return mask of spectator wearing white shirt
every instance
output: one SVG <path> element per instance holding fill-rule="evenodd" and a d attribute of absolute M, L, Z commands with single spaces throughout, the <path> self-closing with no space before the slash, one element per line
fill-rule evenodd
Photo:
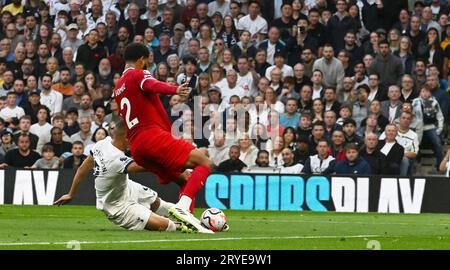
<path fill-rule="evenodd" d="M 91 139 L 92 139 L 91 124 L 91 118 L 86 116 L 80 118 L 79 123 L 80 121 L 80 131 L 74 134 L 70 137 L 71 142 L 73 143 L 76 141 L 81 141 L 86 149 L 86 146 L 93 143 Z"/>
<path fill-rule="evenodd" d="M 251 34 L 251 40 L 258 43 L 265 39 L 268 29 L 268 25 L 266 20 L 260 16 L 260 6 L 259 2 L 255 1 L 250 1 L 248 9 L 249 14 L 239 19 L 237 26 L 238 31 L 248 30 Z"/>
<path fill-rule="evenodd" d="M 226 75 L 227 83 L 221 90 L 222 98 L 222 102 L 229 102 L 231 96 L 236 95 L 240 98 L 244 97 L 246 95 L 245 91 L 241 86 L 237 85 L 237 74 L 235 70 L 229 70 Z"/>
<path fill-rule="evenodd" d="M 379 144 L 379 148 L 382 154 L 386 155 L 387 166 L 383 172 L 388 175 L 399 175 L 403 158 L 405 153 L 404 147 L 399 144 L 396 139 L 397 138 L 398 130 L 397 126 L 393 124 L 388 124 L 385 129 L 385 140 L 380 140 Z"/>
<path fill-rule="evenodd" d="M 258 45 L 258 49 L 265 49 L 267 53 L 266 60 L 269 64 L 273 65 L 275 63 L 274 60 L 276 54 L 285 51 L 286 47 L 284 42 L 280 39 L 281 35 L 281 32 L 279 28 L 275 26 L 271 26 L 269 30 L 268 35 L 268 39 L 263 41 Z"/>
<path fill-rule="evenodd" d="M 284 144 L 284 139 L 280 136 L 275 136 L 272 142 L 272 147 L 270 151 L 268 152 L 270 153 L 269 158 L 269 166 L 274 167 L 278 167 L 278 168 L 284 165 L 284 161 L 282 157 L 282 152 Z"/>
<path fill-rule="evenodd" d="M 265 76 L 267 79 L 272 80 L 271 74 L 272 70 L 273 70 L 278 67 L 282 72 L 282 79 L 283 81 L 285 77 L 291 76 L 289 77 L 294 77 L 294 71 L 292 67 L 288 65 L 285 64 L 285 54 L 282 52 L 278 52 L 280 53 L 275 53 L 274 60 L 274 65 L 266 69 Z"/>
<path fill-rule="evenodd" d="M 264 97 L 260 95 L 259 95 L 254 98 L 254 104 L 251 105 L 249 110 L 248 111 L 250 115 L 250 129 L 254 129 L 252 127 L 258 123 L 262 124 L 267 127 L 268 121 L 268 117 L 269 109 L 264 103 Z"/>
<path fill-rule="evenodd" d="M 6 121 L 4 122 L 11 122 L 13 117 L 14 118 L 18 118 L 18 119 L 25 114 L 24 109 L 16 105 L 16 99 L 17 99 L 16 95 L 14 91 L 10 91 L 7 95 L 6 103 L 6 107 L 0 110 L 0 117 Z"/>
<path fill-rule="evenodd" d="M 417 133 L 413 131 L 410 127 L 414 117 L 412 113 L 407 111 L 403 111 L 400 115 L 397 135 L 396 140 L 400 145 L 404 147 L 405 151 L 400 170 L 400 176 L 410 176 L 414 163 L 419 151 L 419 142 Z M 380 140 L 385 139 L 385 132 L 380 136 Z"/>
<path fill-rule="evenodd" d="M 86 14 L 87 22 L 87 23 L 91 29 L 95 28 L 98 23 L 102 22 L 106 24 L 106 19 L 104 15 L 103 9 L 103 5 L 101 0 L 92 0 L 91 11 L 91 12 Z"/>
<path fill-rule="evenodd" d="M 47 122 L 48 110 L 47 106 L 42 105 L 38 110 L 37 112 L 37 116 L 38 122 L 30 126 L 30 132 L 36 135 L 40 138 L 46 135 L 50 135 L 50 131 L 53 126 Z"/>
<path fill-rule="evenodd" d="M 302 172 L 306 174 L 325 175 L 334 173 L 334 169 L 336 162 L 335 158 L 329 154 L 330 149 L 329 148 L 329 143 L 326 138 L 320 138 L 317 144 L 316 149 L 317 154 L 311 156 L 305 161 L 305 165 Z"/>
<path fill-rule="evenodd" d="M 266 106 L 271 110 L 274 110 L 281 114 L 285 112 L 285 106 L 282 102 L 278 100 L 277 96 L 273 88 L 269 87 L 270 88 L 267 88 L 263 95 L 265 102 Z"/>
<path fill-rule="evenodd" d="M 41 78 L 41 85 L 42 89 L 41 94 L 41 98 L 40 100 L 41 104 L 47 106 L 50 110 L 50 115 L 53 116 L 54 114 L 62 111 L 63 98 L 62 94 L 56 91 L 51 88 L 52 84 L 52 76 L 48 74 L 44 74 Z"/>
<path fill-rule="evenodd" d="M 218 129 L 214 131 L 213 137 L 214 143 L 209 145 L 208 150 L 208 152 L 209 156 L 214 163 L 214 164 L 218 165 L 229 158 L 228 157 L 229 148 L 225 143 L 225 134 L 223 130 L 219 129 Z"/>
<path fill-rule="evenodd" d="M 162 11 L 158 9 L 158 0 L 149 0 L 146 13 L 142 14 L 141 17 L 142 20 L 147 20 L 148 23 L 150 27 L 154 27 L 162 22 Z M 125 9 L 126 19 L 128 19 L 128 15 L 127 8 Z"/>
<path fill-rule="evenodd" d="M 92 147 L 99 141 L 103 140 L 104 139 L 108 136 L 108 132 L 105 128 L 101 127 L 98 127 L 92 134 L 91 140 L 93 143 L 87 145 L 84 149 L 84 150 L 83 154 L 87 156 L 91 154 Z"/>
<path fill-rule="evenodd" d="M 240 148 L 240 160 L 244 162 L 247 166 L 248 167 L 254 166 L 256 163 L 256 161 L 258 150 L 253 144 L 253 143 L 248 133 L 242 133 L 238 140 L 238 144 Z"/>
<path fill-rule="evenodd" d="M 254 69 L 250 69 L 248 58 L 245 56 L 240 56 L 238 59 L 237 63 L 238 69 L 239 70 L 237 84 L 243 88 L 246 93 L 246 95 L 250 97 L 250 96 L 254 97 L 258 95 L 258 91 L 256 86 L 256 82 L 257 82 L 259 78 L 255 70 Z"/>
<path fill-rule="evenodd" d="M 220 12 L 222 16 L 230 15 L 230 1 L 228 0 L 214 0 L 216 1 L 211 1 L 208 5 L 208 16 L 211 17 L 216 12 Z"/>
<path fill-rule="evenodd" d="M 281 166 L 279 166 L 281 175 L 282 174 L 301 174 L 304 166 L 302 164 L 294 162 L 294 156 L 293 151 L 289 148 L 284 148 L 281 153 L 283 160 L 284 164 Z"/>
<path fill-rule="evenodd" d="M 77 39 L 82 40 L 87 36 L 92 28 L 88 25 L 88 22 L 85 14 L 81 14 L 77 16 L 77 20 L 76 20 L 79 30 L 78 34 L 77 35 Z"/>
<path fill-rule="evenodd" d="M 56 17 L 54 21 L 54 29 L 53 27 L 54 33 L 58 33 L 60 36 L 62 41 L 64 41 L 66 38 L 66 28 L 68 25 L 69 18 L 68 16 L 68 12 L 71 10 L 68 10 L 62 9 L 58 11 Z"/>

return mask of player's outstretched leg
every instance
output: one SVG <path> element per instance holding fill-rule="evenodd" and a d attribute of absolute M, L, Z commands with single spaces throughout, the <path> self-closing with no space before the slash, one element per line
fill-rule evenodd
<path fill-rule="evenodd" d="M 180 231 L 188 233 L 190 233 L 194 231 L 185 225 L 181 223 L 176 223 L 173 221 L 167 218 L 157 215 L 159 214 L 152 213 L 145 227 L 145 229 L 153 231 Z"/>
<path fill-rule="evenodd" d="M 211 173 L 211 169 L 213 168 L 214 164 L 205 154 L 197 149 L 193 149 L 190 153 L 188 159 L 184 165 L 184 169 L 194 169 L 190 175 L 187 180 L 187 182 L 180 195 L 180 199 L 177 206 L 183 209 L 192 211 L 193 213 L 195 196 L 204 185 L 208 177 Z"/>
<path fill-rule="evenodd" d="M 213 233 L 212 231 L 203 227 L 200 223 L 188 210 L 189 209 L 193 210 L 194 207 L 193 202 L 197 193 L 203 186 L 211 172 L 212 167 L 214 166 L 213 162 L 208 159 L 205 154 L 198 150 L 195 149 L 190 152 L 187 162 L 183 165 L 185 169 L 193 169 L 192 173 L 188 177 L 186 184 L 182 190 L 179 202 L 173 208 L 169 209 L 169 213 L 174 219 L 184 223 L 188 226 L 192 226 L 191 228 L 201 233 Z"/>
<path fill-rule="evenodd" d="M 155 213 L 159 215 L 164 217 L 168 217 L 169 216 L 168 211 L 170 208 L 174 206 L 174 204 L 163 200 L 159 197 L 157 197 L 155 201 L 150 205 L 150 210 Z"/>

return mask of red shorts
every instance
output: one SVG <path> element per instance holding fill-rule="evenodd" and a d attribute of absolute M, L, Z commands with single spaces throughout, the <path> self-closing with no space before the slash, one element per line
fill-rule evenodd
<path fill-rule="evenodd" d="M 171 133 L 162 130 L 158 128 L 150 128 L 148 129 L 139 131 L 130 142 L 130 149 L 133 157 L 137 164 L 152 172 L 158 176 L 158 181 L 162 184 L 166 184 L 178 178 L 184 170 L 184 165 L 188 159 L 190 153 L 195 147 L 190 143 L 182 139 L 174 137 Z"/>

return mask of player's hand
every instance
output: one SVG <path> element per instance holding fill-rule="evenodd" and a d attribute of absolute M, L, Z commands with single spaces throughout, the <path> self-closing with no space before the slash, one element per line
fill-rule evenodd
<path fill-rule="evenodd" d="M 64 204 L 68 203 L 74 198 L 71 196 L 72 195 L 66 194 L 64 195 L 52 204 L 60 206 Z"/>
<path fill-rule="evenodd" d="M 188 88 L 188 86 L 189 82 L 187 82 L 181 85 L 177 88 L 177 92 L 176 93 L 182 97 L 188 97 L 190 92 Z"/>

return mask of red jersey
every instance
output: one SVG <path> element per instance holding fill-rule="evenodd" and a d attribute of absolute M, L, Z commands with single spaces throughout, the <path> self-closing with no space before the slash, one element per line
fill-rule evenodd
<path fill-rule="evenodd" d="M 161 102 L 158 94 L 166 94 L 171 95 L 176 93 L 178 87 L 156 80 L 148 70 L 139 70 L 132 68 L 127 68 L 123 73 L 116 86 L 114 93 L 114 97 L 121 115 L 127 126 L 127 137 L 131 142 L 136 134 L 141 130 L 154 127 L 159 128 L 170 133 L 171 131 L 171 123 Z"/>

